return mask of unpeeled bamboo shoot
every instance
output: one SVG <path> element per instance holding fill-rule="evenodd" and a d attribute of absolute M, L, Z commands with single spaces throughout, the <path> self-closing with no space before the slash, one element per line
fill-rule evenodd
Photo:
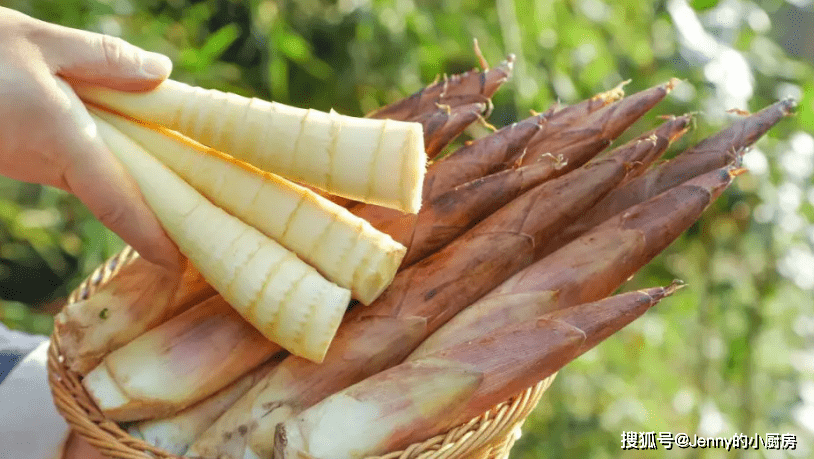
<path fill-rule="evenodd" d="M 221 296 L 215 296 L 160 325 L 106 356 L 101 363 L 83 378 L 83 384 L 97 405 L 108 418 L 118 421 L 131 421 L 171 415 L 213 394 L 281 350 L 279 346 L 268 340 L 237 314 Z"/>
<path fill-rule="evenodd" d="M 669 191 L 609 221 L 551 255 L 525 268 L 492 290 L 485 298 L 507 294 L 549 290 L 556 292 L 558 305 L 567 306 L 595 301 L 609 294 L 666 247 L 695 221 L 706 207 L 730 184 L 735 173 L 729 169 L 721 169 L 705 175 Z M 404 316 L 410 314 L 428 317 L 428 330 L 441 325 L 448 314 L 455 312 L 459 308 L 429 311 L 428 306 L 437 301 L 448 306 L 463 294 L 462 289 L 436 271 L 429 278 L 417 275 L 422 266 L 432 266 L 434 260 L 444 257 L 462 238 L 430 257 L 397 275 L 395 285 L 403 275 L 405 280 L 423 279 L 432 295 L 432 301 L 413 299 L 413 292 L 400 293 L 388 309 Z M 354 341 L 343 336 L 344 323 L 323 366 L 312 365 L 307 373 L 300 368 L 295 380 L 302 395 L 314 400 L 316 394 L 305 383 L 317 374 L 320 381 L 331 380 L 339 384 L 337 364 L 341 361 L 347 370 L 348 361 L 339 358 L 351 354 L 346 351 Z M 297 392 L 296 385 L 275 388 L 269 387 L 257 397 L 256 407 L 265 402 L 276 409 L 266 412 L 275 417 L 274 425 L 304 405 L 302 396 L 296 401 L 279 398 L 279 394 Z M 261 458 L 270 454 L 266 418 L 262 418 L 250 440 L 251 447 Z M 491 245 L 491 249 L 501 254 L 511 253 L 513 259 L 528 256 L 521 250 L 524 246 Z M 486 277 L 475 277 L 475 272 L 458 269 L 466 275 L 457 281 L 474 289 L 486 281 Z M 385 312 L 373 306 L 351 313 L 349 319 Z M 528 224 L 548 213 L 540 205 L 534 213 L 525 214 L 524 224 Z M 461 237 L 466 237 L 490 220 L 507 211 L 505 207 Z M 582 182 L 592 175 L 580 178 L 573 173 L 559 178 Z M 288 359 L 272 372 L 288 367 Z M 355 330 L 355 339 L 364 336 Z M 386 292 L 378 301 L 383 301 L 388 297 Z M 558 200 L 547 199 L 540 202 L 549 203 Z M 559 193 L 558 201 L 568 196 Z M 482 260 L 480 266 L 488 265 L 487 260 Z M 524 215 L 515 211 L 517 219 Z"/>
<path fill-rule="evenodd" d="M 396 451 L 410 444 L 446 431 L 475 417 L 519 391 L 548 376 L 567 363 L 596 345 L 637 318 L 676 289 L 672 286 L 614 296 L 594 303 L 575 306 L 561 311 L 483 331 L 479 339 L 461 340 L 424 357 L 408 361 L 365 380 L 328 398 L 277 427 L 274 458 L 355 459 Z M 339 428 L 341 419 L 352 419 L 353 429 L 347 429 L 341 439 L 331 438 L 331 432 Z"/>
<path fill-rule="evenodd" d="M 637 271 L 663 250 L 696 221 L 704 210 L 730 185 L 734 177 L 744 170 L 727 167 L 710 172 L 671 189 L 651 199 L 615 216 L 568 244 L 516 274 L 491 291 L 486 298 L 505 294 L 547 290 L 557 290 L 559 305 L 572 305 L 595 301 L 611 293 Z"/>
<path fill-rule="evenodd" d="M 509 125 L 487 136 L 469 142 L 454 152 L 429 166 L 425 179 L 423 192 L 424 200 L 429 201 L 449 191 L 457 186 L 499 171 L 509 166 L 510 159 L 520 154 L 534 134 L 539 131 L 551 115 L 549 111 Z"/>
<path fill-rule="evenodd" d="M 116 274 L 115 278 L 107 282 L 87 299 L 68 304 L 54 318 L 54 333 L 60 341 L 60 348 L 69 368 L 83 375 L 94 368 L 106 354 L 120 347 L 148 330 L 216 294 L 214 290 L 190 263 L 185 262 L 182 272 L 170 272 L 137 256 Z"/>
<path fill-rule="evenodd" d="M 328 279 L 340 286 L 351 290 L 352 296 L 364 304 L 369 304 L 390 284 L 407 249 L 344 208 L 303 187 L 270 173 L 266 173 L 164 129 L 153 129 L 109 113 L 93 112 L 137 142 L 214 203 L 294 252 Z"/>
<path fill-rule="evenodd" d="M 683 285 L 678 280 L 667 287 L 659 287 L 616 295 L 593 302 L 575 305 L 569 303 L 570 298 L 564 296 L 561 301 L 557 286 L 540 284 L 538 289 L 516 293 L 503 293 L 487 296 L 467 307 L 424 341 L 416 350 L 409 355 L 406 361 L 420 359 L 442 350 L 473 341 L 496 330 L 539 317 L 565 321 L 585 331 L 588 338 L 583 348 L 589 348 L 632 321 L 665 297 L 670 295 Z M 592 330 L 592 324 L 603 324 L 603 330 Z"/>
<path fill-rule="evenodd" d="M 179 304 L 175 301 L 175 294 L 182 277 L 181 271 L 169 271 L 138 257 L 121 269 L 114 281 L 106 283 L 87 299 L 69 304 L 54 318 L 54 332 L 59 341 L 67 366 L 78 373 L 84 375 L 98 365 L 106 354 L 124 345 L 144 332 L 167 320 L 188 305 Z"/>
<path fill-rule="evenodd" d="M 479 71 L 473 70 L 450 76 L 444 75 L 442 79 L 427 86 L 407 97 L 377 110 L 368 116 L 372 118 L 401 120 L 406 121 L 415 120 L 425 114 L 434 111 L 439 105 L 451 108 L 473 103 L 487 103 L 500 86 L 511 77 L 515 56 L 511 54 L 495 68 Z"/>
<path fill-rule="evenodd" d="M 420 208 L 422 184 L 426 166 L 422 129 L 418 123 L 343 116 L 333 111 L 327 113 L 311 109 L 303 109 L 192 86 L 172 80 L 167 80 L 154 90 L 146 93 L 128 93 L 95 86 L 78 85 L 75 89 L 82 99 L 138 119 L 168 127 L 211 147 L 266 170 L 339 196 L 414 213 Z"/>
<path fill-rule="evenodd" d="M 529 292 L 539 288 L 542 300 L 580 304 L 586 298 L 605 296 L 638 268 L 644 265 L 694 222 L 705 208 L 729 185 L 737 170 L 722 169 L 705 175 L 669 191 L 608 222 L 547 258 L 540 261 L 506 281 L 490 295 L 502 295 L 508 292 Z M 372 377 L 328 399 L 278 426 L 275 444 L 275 457 L 320 458 L 362 457 L 394 450 L 412 442 L 445 430 L 485 411 L 490 405 L 477 405 L 468 411 L 449 405 L 432 411 L 432 419 L 441 426 L 437 432 L 424 425 L 420 409 L 407 391 L 393 383 L 419 374 L 428 380 L 433 378 L 413 370 L 414 365 L 459 352 L 466 348 L 478 349 L 483 362 L 495 354 L 505 358 L 528 354 L 527 347 L 513 351 L 501 343 L 500 339 L 492 335 L 411 361 Z M 597 313 L 597 304 L 563 310 L 552 314 L 557 322 L 566 321 L 590 332 L 587 346 L 580 346 L 581 353 L 634 318 L 652 304 L 652 297 L 643 302 L 632 294 L 632 307 Z M 332 409 L 339 405 L 353 414 L 367 412 L 372 424 L 354 427 L 368 435 L 339 445 L 356 444 L 358 449 L 323 449 L 329 446 L 322 440 L 335 414 Z M 366 427 L 374 424 L 390 429 L 391 435 L 373 435 Z M 512 371 L 519 367 L 515 362 L 500 361 L 497 367 Z M 492 386 L 504 388 L 520 378 L 512 377 Z M 435 365 L 437 375 L 456 365 Z M 448 334 L 450 344 L 460 343 L 458 335 Z M 417 431 L 421 431 L 421 437 L 406 437 Z M 494 403 L 504 399 L 482 397 Z M 479 323 L 476 317 L 469 325 Z M 473 389 L 472 400 L 478 400 Z M 435 349 L 444 347 L 441 341 Z M 327 420 L 321 425 L 319 419 Z"/>
<path fill-rule="evenodd" d="M 145 199 L 170 236 L 211 285 L 242 315 L 267 337 L 293 353 L 317 362 L 322 360 L 348 305 L 351 292 L 328 281 L 294 254 L 260 232 L 213 204 L 132 140 L 101 119 L 94 116 L 100 134 L 109 147 L 126 166 L 138 184 Z"/>
<path fill-rule="evenodd" d="M 424 126 L 424 142 L 426 154 L 430 159 L 434 158 L 472 123 L 486 115 L 487 103 L 473 103 L 452 108 L 445 106 L 440 106 L 433 112 L 417 118 L 414 120 Z"/>
<path fill-rule="evenodd" d="M 557 129 L 554 125 L 546 126 L 531 139 L 527 148 L 522 155 L 515 158 L 523 165 L 542 160 L 551 161 L 551 157 L 562 157 L 566 164 L 557 170 L 559 175 L 564 174 L 584 164 L 609 145 L 615 139 L 671 92 L 679 80 L 673 79 L 666 83 L 631 95 L 598 110 L 566 127 Z"/>
<path fill-rule="evenodd" d="M 419 360 L 407 362 L 377 374 L 328 398 L 277 426 L 273 459 L 359 459 L 398 450 L 414 442 L 439 434 L 480 414 L 536 382 L 549 376 L 574 358 L 585 339 L 585 333 L 566 322 L 538 319 L 491 334 L 478 340 L 437 353 Z"/>
<path fill-rule="evenodd" d="M 383 316 L 372 316 L 344 323 L 342 329 L 348 338 L 356 336 L 355 340 L 344 339 L 339 345 L 331 345 L 325 364 L 319 365 L 300 358 L 288 357 L 219 418 L 190 448 L 190 457 L 234 459 L 251 458 L 255 453 L 260 457 L 270 457 L 273 444 L 274 429 L 278 423 L 310 406 L 320 399 L 403 359 L 410 351 L 404 344 L 419 342 L 426 333 L 426 320 L 416 316 L 398 318 Z"/>
<path fill-rule="evenodd" d="M 145 421 L 133 424 L 127 430 L 131 435 L 172 454 L 184 455 L 190 444 L 212 424 L 225 410 L 231 406 L 274 366 L 278 364 L 283 353 L 280 353 L 280 357 L 276 356 L 206 399 L 177 413 L 170 417 Z"/>
<path fill-rule="evenodd" d="M 526 166 L 508 169 L 459 186 L 424 204 L 417 217 L 402 214 L 395 222 L 379 223 L 385 231 L 413 228 L 408 237 L 396 233 L 409 242 L 409 249 L 403 261 L 403 266 L 408 266 L 420 260 L 442 247 L 498 209 L 529 189 L 553 177 L 554 170 L 549 162 L 538 162 Z M 641 136 L 609 152 L 606 157 L 617 156 L 629 167 L 628 176 L 639 173 L 664 152 L 672 141 L 683 133 L 690 119 L 687 115 L 669 120 L 660 127 Z M 416 221 L 413 226 L 406 224 L 411 217 Z"/>
<path fill-rule="evenodd" d="M 552 237 L 548 244 L 547 252 L 555 250 L 606 220 L 630 207 L 634 206 L 686 181 L 715 169 L 738 161 L 743 149 L 753 143 L 784 117 L 788 116 L 793 112 L 796 102 L 790 98 L 775 103 L 754 114 L 740 119 L 721 131 L 705 139 L 671 159 L 648 170 L 642 175 L 634 177 L 609 193 L 590 209 L 579 219 Z"/>
<path fill-rule="evenodd" d="M 610 158 L 584 167 L 574 173 L 540 185 L 508 204 L 438 252 L 400 272 L 391 285 L 370 307 L 353 309 L 340 328 L 323 362 L 319 365 L 290 356 L 270 373 L 264 382 L 267 386 L 257 397 L 254 403 L 252 422 L 248 422 L 250 446 L 260 458 L 271 455 L 274 428 L 280 422 L 337 391 L 398 362 L 410 352 L 426 337 L 459 311 L 488 292 L 510 276 L 533 262 L 535 249 L 552 229 L 571 221 L 623 178 L 627 167 L 619 158 Z M 406 336 L 403 330 L 408 327 L 416 331 Z"/>
<path fill-rule="evenodd" d="M 583 120 L 596 111 L 622 98 L 624 94 L 621 86 L 571 106 L 557 107 L 509 125 L 488 136 L 474 140 L 429 167 L 425 179 L 423 194 L 425 202 L 447 192 L 460 185 L 497 172 L 512 165 L 513 160 L 522 156 L 530 141 L 534 139 L 538 140 L 559 130 Z M 552 170 L 557 165 L 552 163 Z"/>

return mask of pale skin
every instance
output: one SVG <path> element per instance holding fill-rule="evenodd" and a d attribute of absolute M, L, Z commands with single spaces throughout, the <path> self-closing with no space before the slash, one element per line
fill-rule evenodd
<path fill-rule="evenodd" d="M 57 77 L 75 83 L 92 84 L 125 91 L 146 91 L 155 87 L 169 76 L 172 66 L 168 57 L 142 50 L 117 38 L 68 28 L 42 22 L 15 11 L 0 7 L 0 101 L 0 174 L 16 180 L 56 187 L 76 195 L 99 220 L 137 250 L 145 259 L 170 269 L 179 267 L 180 254 L 144 201 L 135 183 L 97 134 L 89 114 L 72 106 L 76 98 L 67 96 L 57 83 Z M 95 459 L 104 457 L 77 435 L 72 434 L 63 454 L 64 459 Z"/>
<path fill-rule="evenodd" d="M 117 38 L 68 28 L 43 22 L 6 8 L 0 8 L 0 101 L 0 174 L 13 179 L 56 187 L 76 195 L 99 220 L 137 250 L 147 260 L 168 268 L 179 266 L 179 252 L 144 201 L 135 183 L 95 131 L 93 122 L 85 110 L 70 106 L 78 99 L 67 96 L 57 83 L 57 77 L 69 82 L 90 84 L 134 92 L 151 90 L 168 77 L 172 67 L 170 60 L 164 56 L 144 51 Z"/>

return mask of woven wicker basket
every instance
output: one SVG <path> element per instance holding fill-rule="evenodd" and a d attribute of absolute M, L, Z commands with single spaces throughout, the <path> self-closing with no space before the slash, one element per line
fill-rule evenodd
<path fill-rule="evenodd" d="M 552 376 L 476 418 L 443 434 L 412 445 L 404 450 L 369 459 L 507 459 L 511 448 L 520 435 L 520 428 L 554 378 Z M 61 355 L 59 339 L 54 335 L 51 340 L 48 357 L 49 380 L 56 407 L 74 431 L 107 456 L 123 459 L 178 458 L 131 436 L 114 422 L 106 419 L 91 399 L 80 382 L 79 376 L 67 368 Z M 126 264 L 139 255 L 128 247 L 96 269 L 67 299 L 71 303 L 90 297 L 94 291 L 107 282 Z"/>

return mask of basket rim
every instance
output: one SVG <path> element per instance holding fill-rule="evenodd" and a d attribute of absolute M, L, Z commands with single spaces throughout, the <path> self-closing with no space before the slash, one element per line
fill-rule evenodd
<path fill-rule="evenodd" d="M 365 459 L 445 459 L 481 457 L 485 459 L 507 458 L 509 451 L 520 435 L 520 428 L 553 381 L 555 373 L 510 399 L 501 403 L 479 416 L 444 433 L 411 445 L 404 449 L 379 456 L 370 456 Z M 48 351 L 48 378 L 56 408 L 73 430 L 101 452 L 114 458 L 127 459 L 188 459 L 167 452 L 132 436 L 113 421 L 106 419 L 82 385 L 80 376 L 68 368 L 61 352 L 58 334 L 53 332 Z M 88 298 L 94 291 L 113 279 L 122 267 L 139 256 L 131 247 L 127 246 L 123 250 L 102 264 L 69 295 L 67 305 Z"/>

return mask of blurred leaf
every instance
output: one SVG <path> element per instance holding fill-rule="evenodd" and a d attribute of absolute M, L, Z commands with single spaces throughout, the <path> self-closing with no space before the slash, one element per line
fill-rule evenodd
<path fill-rule="evenodd" d="M 328 79 L 332 74 L 332 69 L 328 64 L 314 56 L 308 43 L 300 36 L 295 33 L 289 32 L 283 32 L 278 35 L 277 44 L 280 51 L 289 59 L 302 66 L 308 73 L 317 78 L 323 80 Z"/>
<path fill-rule="evenodd" d="M 709 9 L 713 8 L 719 4 L 720 0 L 691 0 L 691 6 L 695 9 L 700 11 Z"/>
<path fill-rule="evenodd" d="M 199 57 L 208 60 L 213 60 L 218 57 L 237 39 L 240 34 L 240 29 L 238 25 L 234 24 L 230 24 L 223 27 L 209 36 L 204 44 L 199 51 Z"/>

